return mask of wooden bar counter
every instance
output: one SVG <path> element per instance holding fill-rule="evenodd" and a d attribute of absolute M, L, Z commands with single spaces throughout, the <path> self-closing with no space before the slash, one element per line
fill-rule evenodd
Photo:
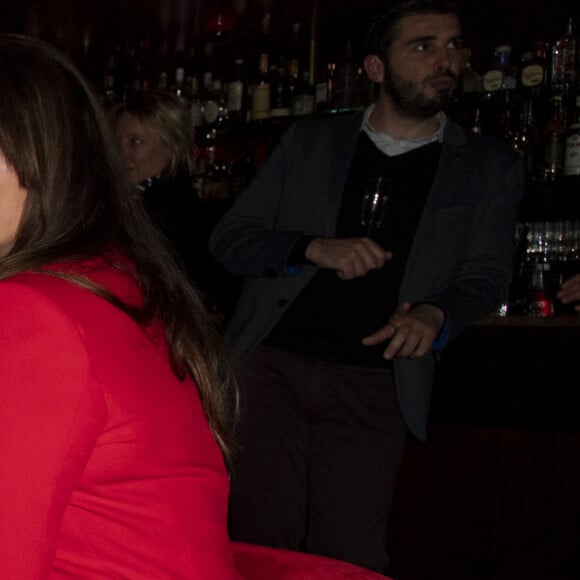
<path fill-rule="evenodd" d="M 425 444 L 410 440 L 401 472 L 392 517 L 389 548 L 392 558 L 391 576 L 397 580 L 457 579 L 508 580 L 580 580 L 580 316 L 571 315 L 544 319 L 521 317 L 489 317 L 472 326 L 451 344 L 443 355 L 437 371 L 428 439 Z"/>

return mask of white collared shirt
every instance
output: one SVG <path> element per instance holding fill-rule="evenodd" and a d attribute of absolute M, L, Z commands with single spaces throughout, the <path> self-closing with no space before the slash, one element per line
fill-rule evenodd
<path fill-rule="evenodd" d="M 439 123 L 439 127 L 437 131 L 431 135 L 417 138 L 407 139 L 396 139 L 386 133 L 376 131 L 369 122 L 369 118 L 376 105 L 372 104 L 364 112 L 361 130 L 365 132 L 380 151 L 389 156 L 394 156 L 402 154 L 436 141 L 442 142 L 446 120 L 446 116 L 441 110 L 436 116 Z"/>

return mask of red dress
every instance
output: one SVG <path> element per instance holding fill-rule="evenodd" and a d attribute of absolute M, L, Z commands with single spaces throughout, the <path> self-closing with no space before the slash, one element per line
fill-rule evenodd
<path fill-rule="evenodd" d="M 86 289 L 46 274 L 24 273 L 0 282 L 0 578 L 15 580 L 71 578 L 102 580 L 106 578 L 149 579 L 228 580 L 238 578 L 226 530 L 228 480 L 222 456 L 208 428 L 193 381 L 179 381 L 171 371 L 161 331 L 145 331 L 124 313 Z M 141 299 L 136 286 L 127 276 L 97 260 L 79 268 L 121 298 L 135 304 Z"/>

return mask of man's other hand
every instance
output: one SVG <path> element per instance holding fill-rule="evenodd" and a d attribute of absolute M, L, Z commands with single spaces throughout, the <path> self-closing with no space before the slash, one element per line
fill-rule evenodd
<path fill-rule="evenodd" d="M 383 355 L 388 360 L 401 357 L 416 358 L 426 355 L 431 349 L 432 344 L 439 334 L 445 322 L 445 312 L 437 306 L 430 304 L 418 304 L 414 306 L 407 302 L 402 302 L 388 320 L 387 324 L 371 335 L 363 339 L 362 343 L 367 346 L 372 346 L 389 341 Z"/>

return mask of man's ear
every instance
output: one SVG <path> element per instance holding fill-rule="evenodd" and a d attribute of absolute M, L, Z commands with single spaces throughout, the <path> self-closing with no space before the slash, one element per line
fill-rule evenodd
<path fill-rule="evenodd" d="M 367 75 L 369 79 L 374 83 L 382 83 L 384 80 L 384 64 L 378 55 L 370 54 L 365 57 L 363 63 L 364 68 Z"/>

